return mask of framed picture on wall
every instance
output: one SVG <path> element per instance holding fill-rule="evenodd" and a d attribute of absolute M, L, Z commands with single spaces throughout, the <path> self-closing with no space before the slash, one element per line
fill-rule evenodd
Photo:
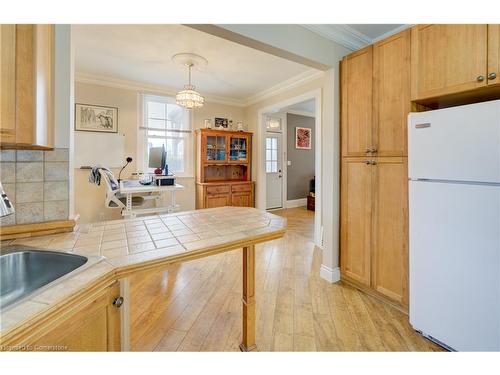
<path fill-rule="evenodd" d="M 305 149 L 310 150 L 311 148 L 312 128 L 296 127 L 295 130 L 295 148 L 298 149 Z"/>
<path fill-rule="evenodd" d="M 75 106 L 75 130 L 78 131 L 104 132 L 109 133 L 118 133 L 118 108 L 105 106 L 76 103 Z"/>
<path fill-rule="evenodd" d="M 220 128 L 227 129 L 228 127 L 228 119 L 226 118 L 215 118 L 215 128 Z"/>

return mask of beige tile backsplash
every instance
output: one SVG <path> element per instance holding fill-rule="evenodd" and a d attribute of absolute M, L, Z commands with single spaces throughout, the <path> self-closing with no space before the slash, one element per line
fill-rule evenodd
<path fill-rule="evenodd" d="M 68 218 L 69 202 L 69 149 L 56 149 L 52 151 L 10 150 L 1 150 L 0 155 L 0 180 L 10 200 L 14 203 L 16 213 L 0 219 L 0 225 L 4 226 L 18 224 L 24 224 L 56 220 L 64 220 Z"/>

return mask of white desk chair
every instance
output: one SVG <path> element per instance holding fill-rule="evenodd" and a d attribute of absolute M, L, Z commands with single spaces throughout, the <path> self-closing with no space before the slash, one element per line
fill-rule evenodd
<path fill-rule="evenodd" d="M 121 194 L 118 186 L 118 183 L 115 179 L 116 188 L 113 188 L 113 185 L 110 180 L 110 176 L 105 172 L 99 170 L 101 177 L 106 183 L 106 191 L 105 208 L 118 208 L 122 209 L 126 208 L 126 195 Z M 140 196 L 133 196 L 132 199 L 132 207 L 142 206 L 144 203 L 144 198 Z"/>

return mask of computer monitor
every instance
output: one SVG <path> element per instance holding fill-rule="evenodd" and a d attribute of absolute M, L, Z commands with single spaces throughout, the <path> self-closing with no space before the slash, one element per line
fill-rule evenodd
<path fill-rule="evenodd" d="M 157 169 L 158 168 L 162 170 L 165 169 L 166 163 L 166 152 L 164 147 L 163 145 L 159 147 L 151 147 L 149 150 L 149 168 L 153 168 Z"/>

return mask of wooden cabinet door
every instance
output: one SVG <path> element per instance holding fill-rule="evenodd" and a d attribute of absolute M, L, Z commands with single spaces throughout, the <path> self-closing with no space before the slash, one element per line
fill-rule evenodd
<path fill-rule="evenodd" d="M 416 100 L 435 97 L 469 90 L 487 85 L 487 50 L 488 46 L 487 25 L 475 24 L 460 25 L 456 24 L 435 24 L 433 25 L 418 25 L 411 29 L 411 70 L 412 81 L 411 96 L 412 100 Z"/>
<path fill-rule="evenodd" d="M 373 123 L 374 143 L 377 156 L 407 156 L 407 116 L 410 111 L 410 30 L 406 30 L 375 44 L 373 52 L 374 65 L 373 69 L 374 73 Z"/>
<path fill-rule="evenodd" d="M 226 194 L 207 194 L 205 197 L 205 207 L 203 208 L 213 208 L 220 207 L 229 206 L 231 205 L 230 198 L 230 194 L 228 193 Z"/>
<path fill-rule="evenodd" d="M 251 192 L 236 192 L 231 194 L 231 205 L 234 206 L 249 207 L 253 207 L 253 201 Z"/>
<path fill-rule="evenodd" d="M 341 68 L 342 90 L 342 116 L 341 120 L 342 124 L 341 128 L 342 136 L 342 156 L 361 156 L 365 155 L 367 149 L 373 148 L 372 131 L 372 63 L 373 48 L 370 46 L 347 56 L 343 59 Z"/>
<path fill-rule="evenodd" d="M 34 146 L 40 148 L 52 148 L 54 144 L 54 25 L 16 25 L 16 105 L 17 109 L 16 120 L 16 143 L 26 146 Z"/>
<path fill-rule="evenodd" d="M 35 112 L 36 130 L 34 143 L 37 146 L 53 148 L 54 146 L 54 92 L 55 36 L 54 25 L 36 25 L 34 38 L 36 42 L 35 57 L 36 85 L 36 101 Z"/>
<path fill-rule="evenodd" d="M 408 306 L 408 293 L 407 289 L 408 279 L 408 225 L 407 221 L 408 213 L 407 203 L 408 199 L 408 180 L 406 158 L 379 158 L 377 163 L 374 167 L 374 201 L 373 224 L 372 277 L 372 285 L 375 290 L 403 306 Z"/>
<path fill-rule="evenodd" d="M 80 309 L 75 313 L 64 320 L 49 332 L 30 344 L 36 351 L 120 351 L 120 318 L 119 309 L 112 305 L 113 299 L 119 296 L 119 284 L 115 283 L 114 285 L 104 290 L 91 302 Z"/>
<path fill-rule="evenodd" d="M 5 143 L 14 143 L 16 130 L 15 107 L 15 65 L 16 25 L 0 25 L 0 142 Z"/>
<path fill-rule="evenodd" d="M 500 25 L 496 24 L 492 25 L 488 25 L 488 68 L 487 72 L 488 74 L 487 79 L 488 85 L 496 85 L 500 83 Z"/>
<path fill-rule="evenodd" d="M 364 158 L 344 158 L 342 163 L 341 182 L 341 246 L 340 250 L 341 270 L 344 275 L 358 282 L 366 285 L 370 285 L 370 257 L 371 239 L 372 189 L 372 174 L 375 167 L 366 163 Z"/>

